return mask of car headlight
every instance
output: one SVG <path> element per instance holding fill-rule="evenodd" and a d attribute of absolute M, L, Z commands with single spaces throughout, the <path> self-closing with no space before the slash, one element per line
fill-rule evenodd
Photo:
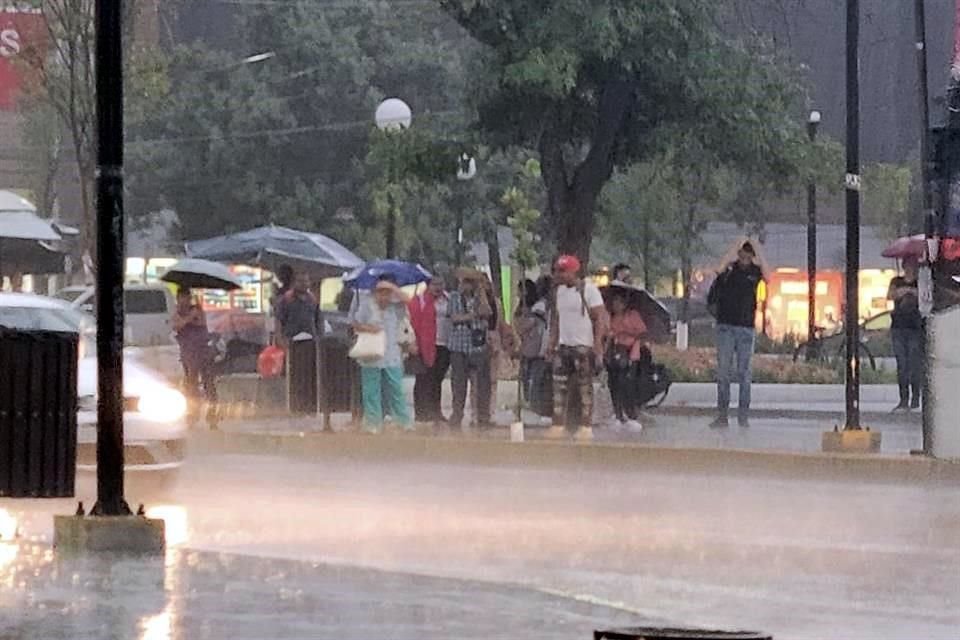
<path fill-rule="evenodd" d="M 187 413 L 187 402 L 183 394 L 173 389 L 164 388 L 148 391 L 139 397 L 137 410 L 148 419 L 159 422 L 173 422 L 180 419 Z"/>

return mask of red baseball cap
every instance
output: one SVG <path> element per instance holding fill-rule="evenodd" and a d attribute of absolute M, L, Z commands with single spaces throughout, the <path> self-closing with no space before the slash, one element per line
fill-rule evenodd
<path fill-rule="evenodd" d="M 571 272 L 575 273 L 579 272 L 581 268 L 581 264 L 578 258 L 573 255 L 561 255 L 556 261 L 555 265 L 557 270 L 565 272 Z"/>

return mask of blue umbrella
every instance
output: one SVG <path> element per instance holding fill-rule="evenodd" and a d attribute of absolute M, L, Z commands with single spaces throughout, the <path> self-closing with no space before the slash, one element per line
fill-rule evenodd
<path fill-rule="evenodd" d="M 432 274 L 419 264 L 393 260 L 381 260 L 371 262 L 356 269 L 343 277 L 344 284 L 349 287 L 357 289 L 372 289 L 380 278 L 386 275 L 397 285 L 402 286 L 412 285 L 428 281 L 432 278 Z"/>
<path fill-rule="evenodd" d="M 273 225 L 204 240 L 188 242 L 185 246 L 187 256 L 217 262 L 243 264 L 262 267 L 275 272 L 282 264 L 288 264 L 298 271 L 304 271 L 320 277 L 336 276 L 362 265 L 363 260 L 334 240 L 321 234 L 305 232 Z"/>

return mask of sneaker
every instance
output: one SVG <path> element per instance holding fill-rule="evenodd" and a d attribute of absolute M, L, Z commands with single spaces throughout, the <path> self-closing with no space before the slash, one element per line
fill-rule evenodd
<path fill-rule="evenodd" d="M 899 414 L 908 413 L 910 410 L 909 406 L 905 403 L 899 403 L 890 413 Z"/>
<path fill-rule="evenodd" d="M 548 439 L 561 439 L 566 438 L 567 434 L 566 428 L 561 425 L 553 425 L 548 428 L 544 434 L 544 437 Z"/>
<path fill-rule="evenodd" d="M 921 407 L 921 402 L 919 398 L 914 398 L 911 403 L 910 405 L 910 409 L 913 410 L 919 410 Z"/>
<path fill-rule="evenodd" d="M 742 417 L 738 417 L 738 426 L 742 428 L 749 428 L 751 425 L 748 417 L 744 416 Z"/>
<path fill-rule="evenodd" d="M 629 419 L 623 423 L 625 430 L 632 433 L 639 433 L 643 431 L 643 425 L 637 420 L 633 419 Z"/>
<path fill-rule="evenodd" d="M 711 422 L 709 426 L 712 428 L 725 428 L 729 427 L 729 422 L 727 416 L 719 416 Z"/>
<path fill-rule="evenodd" d="M 574 440 L 581 441 L 592 441 L 594 436 L 592 427 L 580 427 L 573 435 Z"/>
<path fill-rule="evenodd" d="M 625 430 L 625 421 L 618 418 L 614 418 L 608 423 L 607 428 L 610 432 L 619 432 Z"/>

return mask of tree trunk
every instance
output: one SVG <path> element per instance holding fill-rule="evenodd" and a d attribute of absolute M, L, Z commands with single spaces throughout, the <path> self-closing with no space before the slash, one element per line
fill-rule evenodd
<path fill-rule="evenodd" d="M 687 216 L 683 226 L 681 258 L 681 278 L 683 286 L 683 293 L 680 311 L 680 321 L 686 324 L 689 323 L 689 309 L 690 291 L 692 283 L 692 258 L 695 235 L 697 212 L 697 202 L 692 199 L 687 208 Z"/>
<path fill-rule="evenodd" d="M 650 262 L 651 240 L 650 236 L 651 230 L 649 215 L 644 215 L 643 224 L 642 256 L 643 282 L 644 288 L 652 294 L 655 287 L 651 287 L 651 267 Z"/>
<path fill-rule="evenodd" d="M 498 312 L 502 313 L 503 308 L 502 299 L 502 266 L 500 252 L 500 245 L 497 230 L 497 225 L 492 222 L 484 225 L 484 234 L 489 256 L 489 265 L 495 298 L 499 301 L 498 308 Z"/>

